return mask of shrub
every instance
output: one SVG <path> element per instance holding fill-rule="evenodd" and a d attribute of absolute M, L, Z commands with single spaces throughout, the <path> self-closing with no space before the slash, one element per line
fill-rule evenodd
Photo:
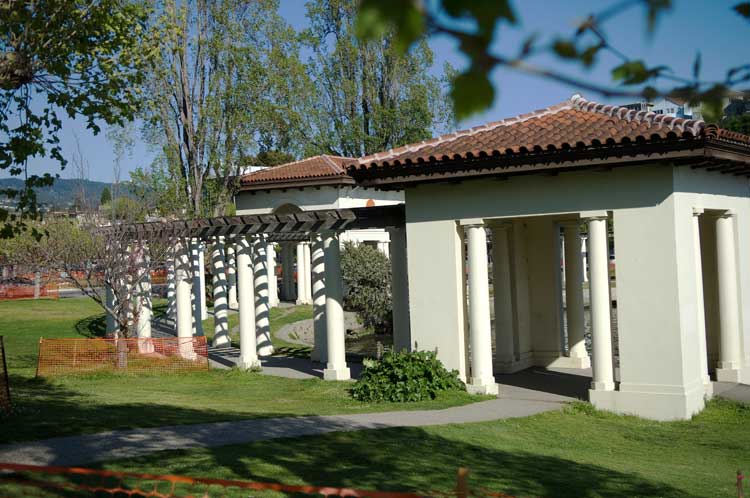
<path fill-rule="evenodd" d="M 364 244 L 356 245 L 350 242 L 345 242 L 341 260 L 342 270 L 342 276 L 345 289 L 344 304 L 346 308 L 357 313 L 365 327 L 370 328 L 378 333 L 390 333 L 392 329 L 391 278 L 390 263 L 388 257 L 374 247 Z"/>
<path fill-rule="evenodd" d="M 437 357 L 436 353 L 428 351 L 400 352 L 389 351 L 385 353 L 382 359 L 378 361 L 368 360 L 365 364 L 365 368 L 361 376 L 352 389 L 352 396 L 360 401 L 378 402 L 385 401 L 396 402 L 419 401 L 435 398 L 439 392 L 453 390 L 460 390 L 464 388 L 463 383 L 459 380 L 457 371 L 448 371 Z"/>

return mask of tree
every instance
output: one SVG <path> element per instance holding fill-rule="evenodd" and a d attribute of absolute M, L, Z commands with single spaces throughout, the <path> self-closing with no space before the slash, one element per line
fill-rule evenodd
<path fill-rule="evenodd" d="M 120 123 L 132 118 L 139 102 L 138 90 L 142 72 L 138 69 L 150 52 L 145 28 L 146 10 L 139 1 L 101 0 L 93 2 L 78 0 L 10 0 L 0 3 L 0 167 L 15 176 L 22 175 L 26 178 L 23 190 L 6 189 L 1 193 L 18 199 L 18 208 L 22 215 L 35 215 L 38 211 L 33 187 L 49 186 L 55 180 L 52 174 L 27 175 L 27 162 L 30 157 L 49 155 L 64 168 L 66 161 L 63 157 L 59 139 L 62 122 L 57 114 L 61 111 L 71 118 L 82 116 L 93 133 L 99 132 L 99 122 Z M 7 237 L 20 230 L 21 224 L 5 210 L 0 210 L 0 221 L 4 222 L 0 235 Z"/>
<path fill-rule="evenodd" d="M 722 99 L 731 88 L 750 81 L 750 63 L 729 69 L 721 80 L 701 79 L 701 55 L 697 53 L 691 75 L 675 75 L 666 65 L 650 65 L 645 61 L 632 59 L 610 43 L 605 34 L 604 25 L 627 10 L 639 7 L 643 9 L 648 31 L 653 32 L 660 17 L 672 7 L 672 0 L 641 0 L 612 2 L 600 11 L 583 17 L 570 35 L 552 39 L 530 32 L 520 46 L 509 47 L 503 52 L 496 49 L 507 25 L 523 25 L 508 0 L 438 0 L 431 2 L 416 0 L 361 0 L 357 23 L 358 33 L 363 40 L 378 40 L 395 29 L 394 43 L 402 53 L 423 42 L 424 36 L 440 35 L 452 38 L 469 61 L 468 67 L 453 78 L 451 94 L 457 116 L 463 118 L 486 109 L 493 104 L 495 90 L 489 78 L 490 72 L 499 66 L 561 83 L 608 97 L 619 96 L 651 100 L 658 96 L 680 97 L 694 105 L 702 103 L 704 111 L 713 119 L 719 119 Z M 619 59 L 619 64 L 612 68 L 613 85 L 601 85 L 577 76 L 538 64 L 532 59 L 542 54 L 577 63 L 584 68 L 592 66 L 601 52 L 608 52 Z M 750 2 L 742 2 L 732 7 L 737 14 L 750 21 Z"/>
<path fill-rule="evenodd" d="M 362 244 L 356 245 L 347 241 L 342 252 L 341 262 L 343 283 L 346 290 L 344 301 L 347 308 L 357 313 L 364 325 L 379 333 L 392 332 L 391 268 L 388 257 L 373 246 Z"/>
<path fill-rule="evenodd" d="M 105 313 L 113 317 L 120 337 L 132 337 L 135 332 L 134 325 L 138 320 L 137 300 L 145 297 L 143 284 L 151 271 L 166 260 L 166 253 L 169 248 L 166 242 L 157 240 L 144 243 L 132 240 L 124 224 L 115 224 L 105 228 L 89 223 L 80 223 L 66 219 L 54 219 L 46 222 L 31 222 L 42 235 L 38 240 L 28 231 L 20 233 L 11 239 L 0 240 L 0 252 L 10 264 L 21 265 L 34 271 L 59 272 L 81 292 L 99 305 Z M 115 303 L 111 306 L 106 299 L 105 287 L 112 288 Z"/>
<path fill-rule="evenodd" d="M 105 186 L 102 191 L 100 197 L 100 205 L 105 205 L 111 203 L 112 199 L 111 191 L 110 191 L 109 187 Z"/>
<path fill-rule="evenodd" d="M 410 50 L 402 51 L 392 31 L 384 30 L 377 39 L 362 41 L 356 37 L 357 0 L 315 0 L 307 3 L 310 27 L 305 33 L 305 38 L 314 55 L 309 65 L 309 72 L 314 81 L 312 103 L 307 111 L 310 117 L 310 124 L 303 132 L 310 145 L 306 153 L 328 153 L 354 157 L 429 138 L 435 130 L 453 126 L 452 110 L 444 104 L 440 79 L 428 73 L 433 60 L 432 52 L 424 40 L 418 40 Z"/>
<path fill-rule="evenodd" d="M 289 89 L 295 74 L 305 74 L 297 58 L 298 50 L 295 33 L 277 13 L 277 0 L 250 1 L 228 0 L 209 2 L 197 0 L 165 0 L 158 4 L 152 24 L 165 27 L 158 61 L 151 69 L 147 84 L 149 99 L 145 117 L 147 121 L 146 136 L 162 148 L 167 171 L 182 190 L 189 216 L 221 215 L 231 199 L 241 159 L 248 156 L 254 144 L 263 143 L 267 149 L 278 143 L 284 146 L 281 129 L 299 129 L 287 124 L 293 113 L 287 111 L 289 103 L 297 101 Z M 209 182 L 209 176 L 218 180 Z"/>
<path fill-rule="evenodd" d="M 739 115 L 726 118 L 722 121 L 722 127 L 734 131 L 748 135 L 750 135 L 750 112 L 745 114 Z"/>

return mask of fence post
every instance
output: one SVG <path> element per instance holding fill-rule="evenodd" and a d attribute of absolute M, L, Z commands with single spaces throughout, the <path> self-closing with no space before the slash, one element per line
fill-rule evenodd
<path fill-rule="evenodd" d="M 469 494 L 469 486 L 468 481 L 469 473 L 469 469 L 465 467 L 459 467 L 457 475 L 457 481 L 456 494 L 457 498 L 468 498 Z"/>
<path fill-rule="evenodd" d="M 0 399 L 4 398 L 4 402 L 0 402 L 0 410 L 6 409 L 9 414 L 11 410 L 10 383 L 8 374 L 7 365 L 4 342 L 4 337 L 0 335 L 0 360 L 2 363 L 2 370 L 0 373 L 2 376 L 4 387 L 4 393 L 0 393 Z"/>

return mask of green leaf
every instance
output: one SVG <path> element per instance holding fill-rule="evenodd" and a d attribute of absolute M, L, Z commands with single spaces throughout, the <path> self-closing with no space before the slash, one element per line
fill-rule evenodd
<path fill-rule="evenodd" d="M 612 76 L 615 81 L 620 80 L 626 85 L 633 85 L 642 83 L 652 78 L 657 76 L 667 68 L 664 66 L 660 66 L 650 69 L 645 66 L 644 62 L 640 60 L 626 62 L 612 70 Z"/>
<path fill-rule="evenodd" d="M 575 44 L 567 40 L 558 39 L 554 42 L 552 47 L 555 53 L 559 56 L 563 58 L 569 59 L 573 59 L 578 58 L 578 52 Z"/>
<path fill-rule="evenodd" d="M 750 2 L 743 2 L 734 6 L 733 8 L 738 14 L 747 19 L 750 20 Z"/>
<path fill-rule="evenodd" d="M 411 46 L 415 42 L 424 35 L 425 27 L 425 22 L 423 14 L 418 8 L 414 1 L 388 0 L 362 0 L 360 4 L 356 24 L 356 35 L 363 40 L 376 40 L 381 38 L 391 29 L 395 29 L 395 45 L 401 53 L 405 53 Z"/>
<path fill-rule="evenodd" d="M 696 81 L 699 77 L 699 76 L 701 68 L 701 55 L 700 51 L 697 51 L 695 59 L 693 65 L 693 77 Z"/>
<path fill-rule="evenodd" d="M 453 101 L 456 117 L 460 120 L 485 110 L 491 106 L 494 100 L 494 89 L 488 77 L 488 72 L 478 69 L 472 69 L 459 75 L 453 79 L 452 84 L 451 96 Z"/>

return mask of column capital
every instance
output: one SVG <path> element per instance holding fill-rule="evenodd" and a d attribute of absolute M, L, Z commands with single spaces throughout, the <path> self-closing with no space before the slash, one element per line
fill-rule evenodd
<path fill-rule="evenodd" d="M 704 208 L 700 207 L 693 207 L 693 216 L 698 216 L 703 215 L 705 211 Z"/>
<path fill-rule="evenodd" d="M 459 224 L 465 228 L 478 227 L 484 227 L 486 222 L 481 218 L 470 218 L 468 219 L 463 219 L 459 220 Z"/>
<path fill-rule="evenodd" d="M 605 210 L 595 210 L 593 211 L 583 211 L 579 213 L 581 221 L 587 222 L 593 220 L 609 219 L 609 213 Z"/>
<path fill-rule="evenodd" d="M 736 211 L 732 209 L 728 209 L 723 212 L 718 214 L 719 219 L 720 218 L 732 218 L 736 216 Z"/>

